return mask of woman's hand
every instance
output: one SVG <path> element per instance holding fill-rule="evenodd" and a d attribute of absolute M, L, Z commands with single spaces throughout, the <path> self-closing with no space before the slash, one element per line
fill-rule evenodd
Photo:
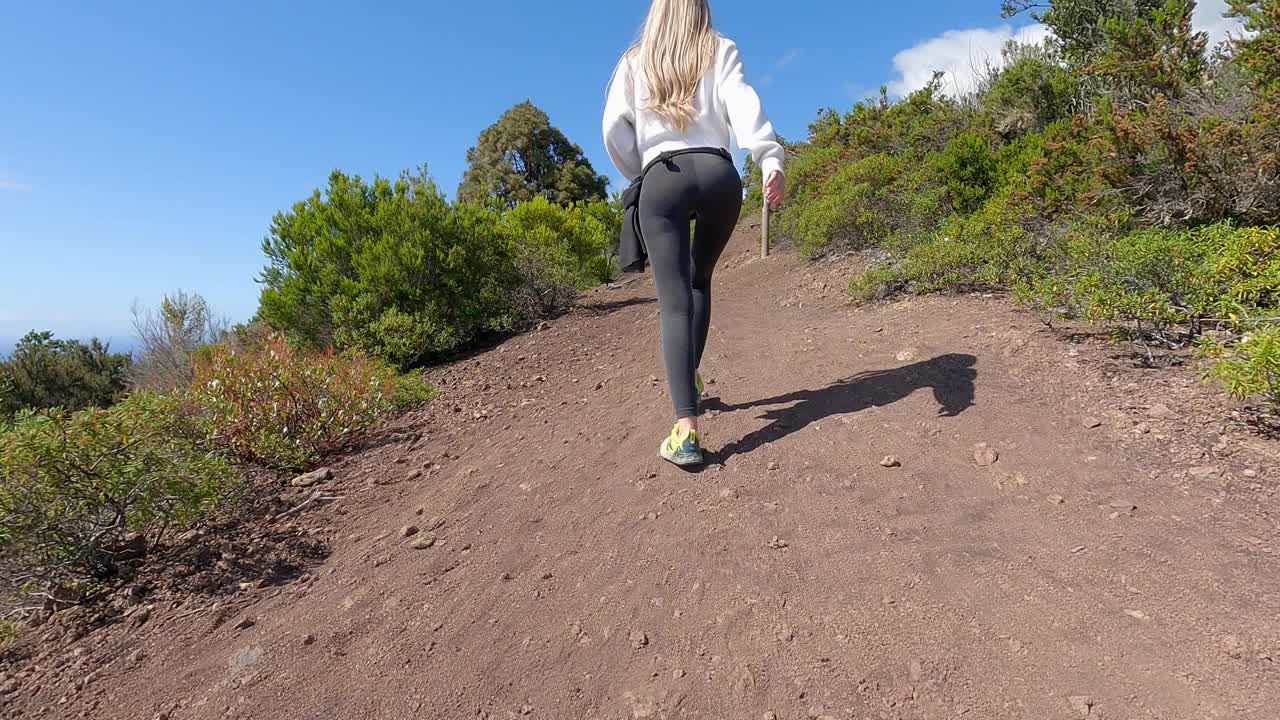
<path fill-rule="evenodd" d="M 768 204 L 771 209 L 776 209 L 781 205 L 785 198 L 785 179 L 782 173 L 775 170 L 770 175 L 765 184 L 764 193 L 765 198 Z"/>

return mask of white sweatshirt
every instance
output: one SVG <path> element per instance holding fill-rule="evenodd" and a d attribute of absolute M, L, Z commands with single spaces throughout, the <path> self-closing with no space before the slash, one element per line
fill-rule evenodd
<path fill-rule="evenodd" d="M 730 131 L 741 148 L 750 152 L 767 179 L 773 171 L 782 172 L 784 152 L 753 88 L 746 80 L 739 51 L 734 41 L 720 37 L 715 61 L 700 83 L 695 100 L 696 118 L 684 133 L 671 128 L 663 118 L 646 109 L 648 97 L 641 61 L 630 53 L 620 62 L 609 87 L 603 121 L 605 146 L 615 166 L 629 181 L 639 177 L 645 165 L 665 151 L 697 147 L 730 148 Z"/>

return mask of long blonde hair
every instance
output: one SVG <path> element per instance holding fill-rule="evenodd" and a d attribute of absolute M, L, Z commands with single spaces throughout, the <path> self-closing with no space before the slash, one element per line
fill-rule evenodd
<path fill-rule="evenodd" d="M 628 54 L 639 58 L 649 94 L 648 110 L 663 118 L 675 129 L 684 132 L 696 117 L 695 100 L 701 80 L 715 60 L 718 37 L 713 29 L 709 0 L 653 0 L 640 39 Z"/>

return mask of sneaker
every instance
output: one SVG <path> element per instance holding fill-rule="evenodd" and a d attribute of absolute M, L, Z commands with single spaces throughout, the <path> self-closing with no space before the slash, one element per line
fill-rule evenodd
<path fill-rule="evenodd" d="M 673 429 L 671 433 L 663 442 L 659 450 L 660 457 L 678 466 L 695 466 L 704 464 L 704 458 L 698 433 L 694 431 L 681 432 L 678 423 Z"/>

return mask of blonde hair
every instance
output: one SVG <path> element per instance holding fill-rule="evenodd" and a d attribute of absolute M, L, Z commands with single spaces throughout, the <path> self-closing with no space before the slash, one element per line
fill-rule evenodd
<path fill-rule="evenodd" d="M 718 38 L 712 27 L 711 11 L 707 0 L 653 0 L 639 40 L 628 52 L 629 56 L 638 57 L 646 81 L 649 98 L 649 110 L 665 120 L 675 129 L 684 132 L 696 117 L 695 99 L 703 76 L 715 60 Z"/>

